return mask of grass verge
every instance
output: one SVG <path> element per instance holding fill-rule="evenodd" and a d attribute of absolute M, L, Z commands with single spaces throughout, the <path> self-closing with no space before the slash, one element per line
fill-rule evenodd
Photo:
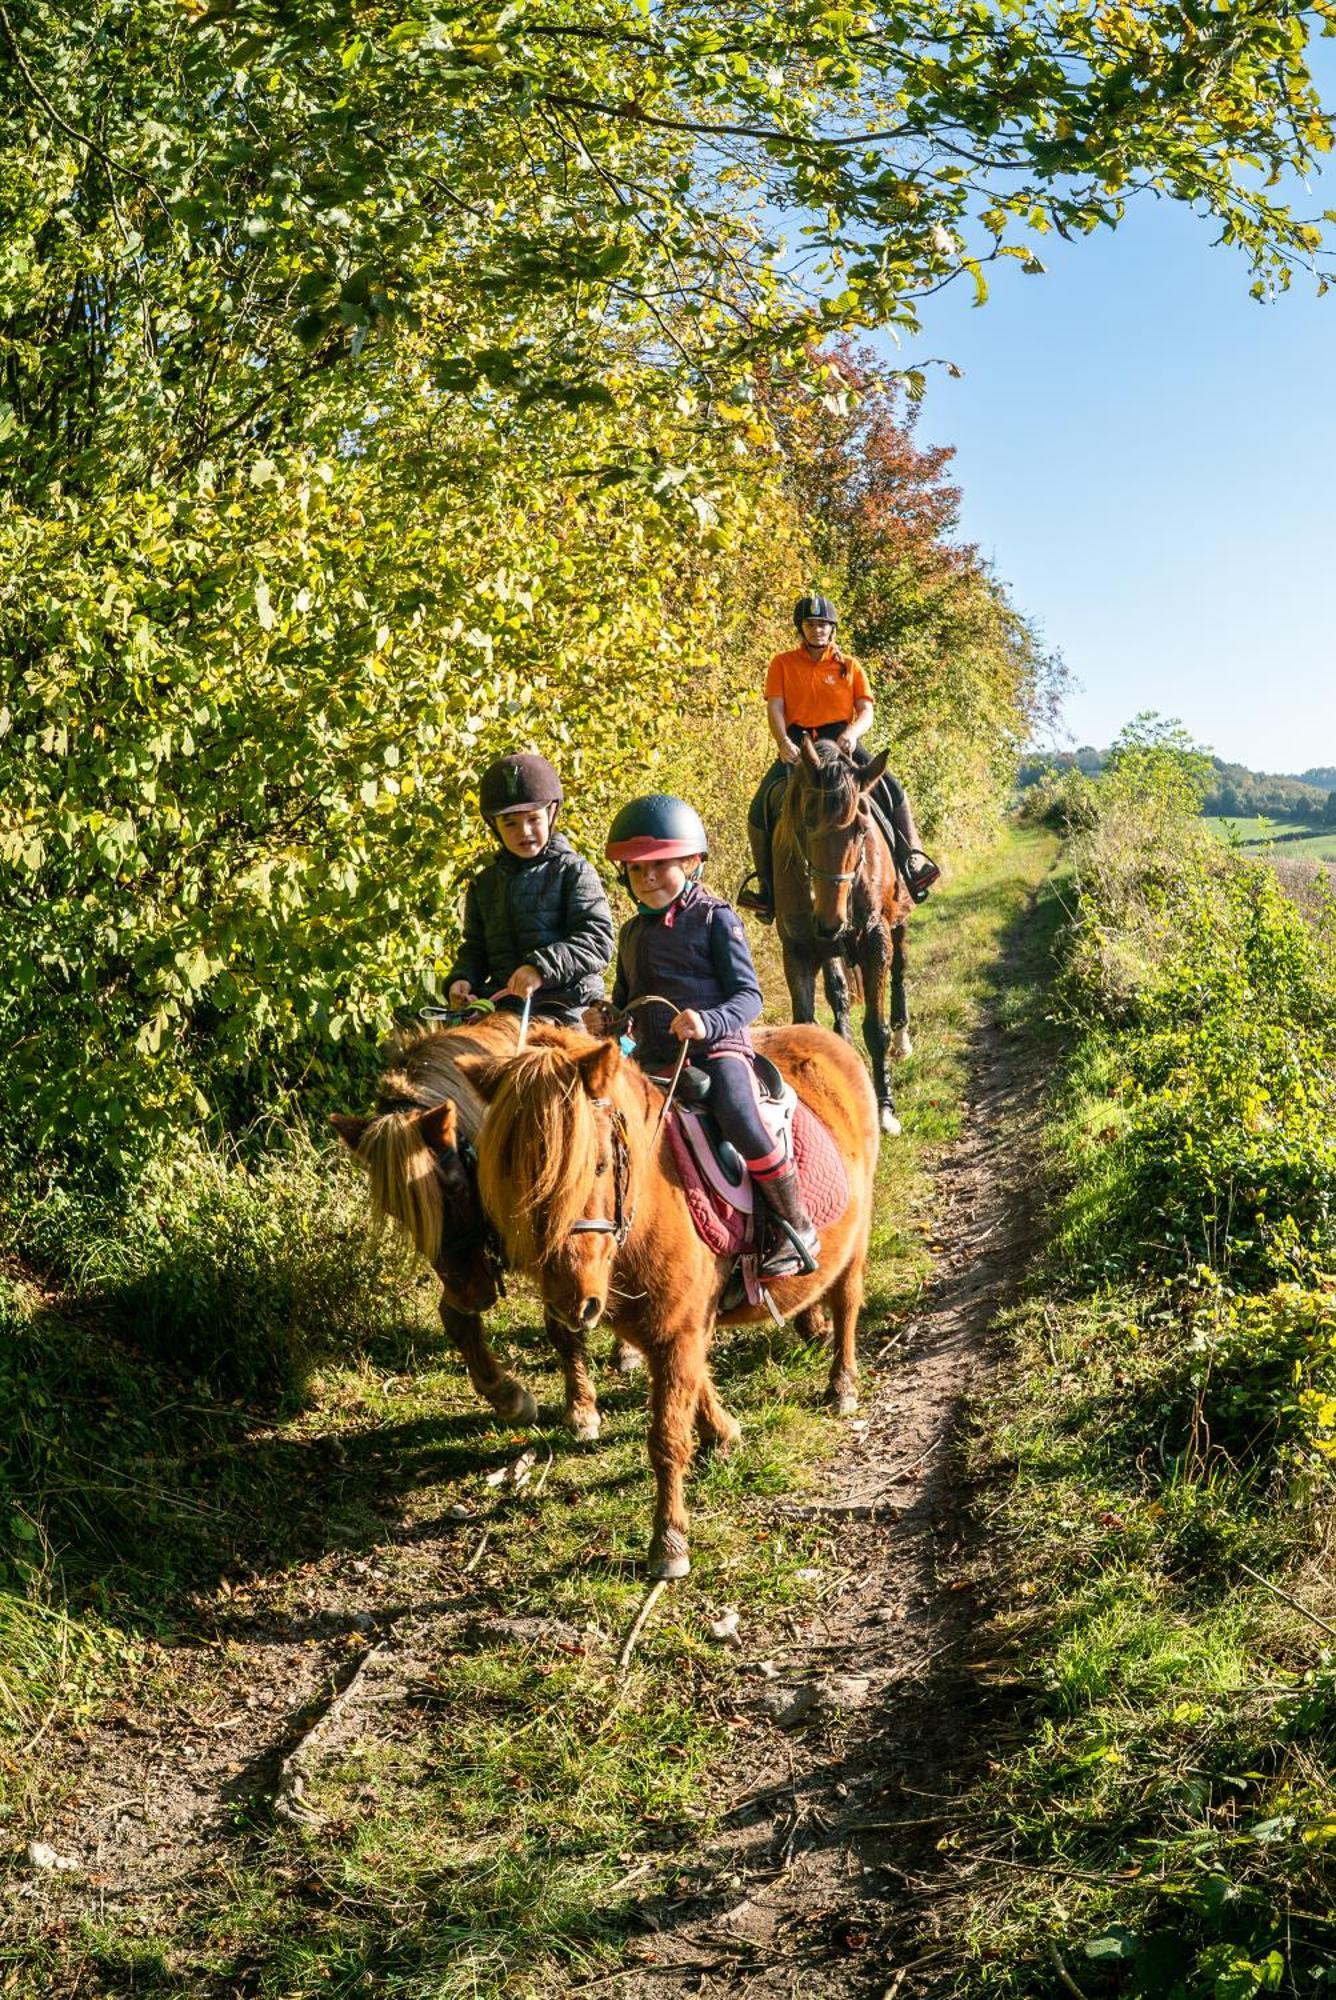
<path fill-rule="evenodd" d="M 1053 1077 L 1049 1142 L 1054 1231 L 1043 1267 L 1009 1325 L 1010 1358 L 976 1413 L 975 1469 L 995 1487 L 987 1554 L 991 1589 L 1007 1603 L 991 1639 L 1022 1699 L 1021 1726 L 972 1793 L 955 1801 L 946 1847 L 961 1886 L 950 1908 L 966 1953 L 952 1992 L 972 1995 L 1140 1995 L 1152 2000 L 1235 2000 L 1336 1991 L 1336 1800 L 1330 1768 L 1336 1728 L 1336 1608 L 1328 1572 L 1336 1386 L 1336 1279 L 1332 1275 L 1330 1108 L 1336 1066 L 1331 929 L 1306 927 L 1265 870 L 1206 851 L 1194 840 L 1146 842 L 1143 815 L 1118 808 L 1078 845 L 1078 911 L 1068 937 L 1073 1038 Z"/>

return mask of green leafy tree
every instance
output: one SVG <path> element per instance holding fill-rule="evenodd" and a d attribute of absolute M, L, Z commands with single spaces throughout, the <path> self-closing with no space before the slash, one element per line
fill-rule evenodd
<path fill-rule="evenodd" d="M 743 615 L 777 583 L 777 552 L 808 553 L 765 385 L 781 372 L 811 397 L 830 391 L 822 342 L 845 326 L 911 322 L 919 296 L 1008 256 L 1034 271 L 1042 235 L 1108 226 L 1145 181 L 1210 213 L 1268 287 L 1323 255 L 1315 221 L 1290 215 L 1273 190 L 1330 144 L 1305 67 L 1306 16 L 1118 9 L 1000 11 L 922 0 L 905 10 L 630 0 L 282 7 L 253 0 L 96 0 L 84 9 L 0 0 L 0 861 L 0 941 L 10 973 L 0 1004 L 0 1087 L 20 1143 L 123 1161 L 201 1121 L 237 1129 L 299 1087 L 307 1101 L 346 1074 L 346 1049 L 430 988 L 451 942 L 459 881 L 478 850 L 471 789 L 486 758 L 519 740 L 552 751 L 576 782 L 572 829 L 591 839 L 617 785 L 677 742 L 682 708 L 754 684 L 771 632 L 744 637 Z M 954 597 L 957 642 L 927 648 L 906 696 L 926 759 L 946 707 L 980 717 L 979 756 L 1020 732 L 1031 685 L 1014 616 L 977 570 Z"/>
<path fill-rule="evenodd" d="M 1171 816 L 1197 814 L 1216 776 L 1210 753 L 1196 744 L 1181 722 L 1144 710 L 1125 726 L 1111 748 L 1102 781 L 1109 793 L 1146 811 Z"/>

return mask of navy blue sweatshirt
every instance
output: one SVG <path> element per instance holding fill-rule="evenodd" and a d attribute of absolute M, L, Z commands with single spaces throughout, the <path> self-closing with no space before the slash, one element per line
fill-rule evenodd
<path fill-rule="evenodd" d="M 612 1005 L 619 1009 L 643 995 L 656 993 L 678 1008 L 699 1011 L 706 1028 L 705 1040 L 691 1045 L 700 1054 L 726 1040 L 735 1040 L 740 1049 L 750 1049 L 745 1029 L 762 1012 L 763 998 L 742 923 L 731 906 L 698 883 L 690 883 L 679 897 L 663 911 L 637 914 L 621 928 Z M 674 1057 L 680 1045 L 667 1031 L 666 1009 L 643 1009 L 637 1020 L 638 1054 L 643 1061 Z"/>

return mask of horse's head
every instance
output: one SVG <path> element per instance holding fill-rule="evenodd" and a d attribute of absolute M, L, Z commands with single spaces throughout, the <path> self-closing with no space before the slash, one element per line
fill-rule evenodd
<path fill-rule="evenodd" d="M 504 1062 L 466 1061 L 466 1073 L 490 1105 L 480 1141 L 479 1185 L 486 1210 L 501 1219 L 508 1260 L 536 1275 L 546 1307 L 563 1323 L 575 1329 L 592 1329 L 606 1309 L 616 1259 L 633 1223 L 631 1138 L 627 1112 L 633 1109 L 618 1045 L 566 1033 L 539 1038 Z"/>
<path fill-rule="evenodd" d="M 832 944 L 848 929 L 851 891 L 859 875 L 866 846 L 869 824 L 865 795 L 883 775 L 888 757 L 884 751 L 861 769 L 833 743 L 808 737 L 803 738 L 800 763 L 794 768 L 787 814 L 789 837 L 797 849 L 808 878 L 814 932 L 819 940 Z"/>
<path fill-rule="evenodd" d="M 472 1150 L 460 1131 L 457 1107 L 448 1100 L 424 1109 L 404 1105 L 368 1119 L 335 1113 L 329 1122 L 369 1174 L 374 1216 L 393 1219 L 439 1276 L 446 1304 L 465 1314 L 485 1313 L 497 1300 L 500 1268 L 472 1169 Z"/>

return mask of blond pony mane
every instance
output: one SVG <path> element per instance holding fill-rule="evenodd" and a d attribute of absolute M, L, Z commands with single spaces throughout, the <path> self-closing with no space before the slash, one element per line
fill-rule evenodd
<path fill-rule="evenodd" d="M 551 1257 L 589 1206 L 600 1151 L 598 1122 L 579 1064 L 600 1045 L 586 1037 L 570 1035 L 560 1047 L 545 1043 L 530 1046 L 507 1061 L 490 1107 L 479 1158 L 479 1185 L 484 1208 L 493 1218 L 502 1219 L 507 1251 L 513 1263 L 531 1268 Z M 627 1114 L 633 1182 L 644 1118 L 635 1116 L 636 1105 L 642 1108 L 647 1086 L 636 1097 L 628 1083 L 629 1064 L 621 1063 L 612 1082 L 613 1101 Z"/>
<path fill-rule="evenodd" d="M 505 1012 L 459 1027 L 434 1027 L 401 1035 L 391 1047 L 396 1065 L 381 1076 L 377 1104 L 387 1107 L 371 1118 L 356 1151 L 369 1176 L 373 1227 L 393 1221 L 427 1262 L 434 1265 L 439 1257 L 444 1219 L 440 1185 L 431 1151 L 421 1136 L 417 1112 L 449 1101 L 456 1106 L 461 1137 L 476 1142 L 486 1107 L 483 1098 L 458 1065 L 462 1057 L 474 1055 L 497 1059 L 513 1047 L 518 1035 L 518 1018 Z"/>

